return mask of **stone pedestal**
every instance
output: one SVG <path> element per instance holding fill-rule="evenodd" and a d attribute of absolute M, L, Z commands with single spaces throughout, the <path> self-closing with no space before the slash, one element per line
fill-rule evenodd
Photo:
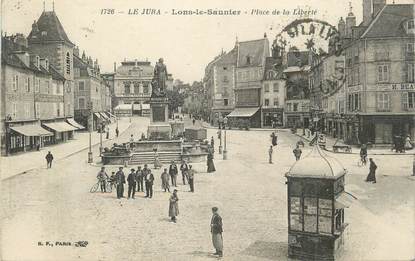
<path fill-rule="evenodd" d="M 150 101 L 150 117 L 151 123 L 167 123 L 168 121 L 168 98 L 164 97 L 152 97 Z"/>
<path fill-rule="evenodd" d="M 147 136 L 149 140 L 170 140 L 172 133 L 172 129 L 168 121 L 168 98 L 164 97 L 152 97 L 150 101 L 150 124 L 148 130 Z"/>

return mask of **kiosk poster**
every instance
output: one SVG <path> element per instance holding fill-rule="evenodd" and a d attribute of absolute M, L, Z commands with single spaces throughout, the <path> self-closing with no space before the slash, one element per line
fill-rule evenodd
<path fill-rule="evenodd" d="M 322 253 L 333 249 L 328 241 L 345 233 L 345 245 L 354 247 L 338 253 L 341 260 L 414 260 L 415 178 L 414 174 L 415 104 L 414 59 L 415 53 L 414 0 L 238 0 L 2 0 L 1 4 L 0 129 L 0 261 L 88 261 L 161 260 L 184 261 L 221 259 L 226 260 L 294 260 L 289 255 L 305 251 L 307 260 L 321 259 Z M 353 194 L 352 203 L 333 221 L 333 200 L 343 189 L 345 198 Z M 288 245 L 288 235 L 295 239 L 296 245 Z M 368 155 L 365 165 L 360 155 Z"/>

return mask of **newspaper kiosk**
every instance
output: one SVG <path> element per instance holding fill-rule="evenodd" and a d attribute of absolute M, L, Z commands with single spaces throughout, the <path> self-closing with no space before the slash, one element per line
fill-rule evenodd
<path fill-rule="evenodd" d="M 288 187 L 288 254 L 290 258 L 296 258 L 304 260 L 334 260 L 341 250 L 343 245 L 343 234 L 347 225 L 344 221 L 344 210 L 349 204 L 348 197 L 344 191 L 345 177 L 346 171 L 341 164 L 336 159 L 324 154 L 318 146 L 315 146 L 312 152 L 307 156 L 294 164 L 286 175 Z"/>

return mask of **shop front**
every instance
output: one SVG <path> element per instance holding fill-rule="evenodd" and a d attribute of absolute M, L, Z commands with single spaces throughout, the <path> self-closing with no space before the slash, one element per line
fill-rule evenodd
<path fill-rule="evenodd" d="M 227 115 L 228 121 L 228 126 L 232 127 L 233 128 L 260 128 L 261 126 L 261 113 L 259 109 L 261 109 L 258 107 L 243 107 L 239 108 L 235 108 L 231 113 Z"/>
<path fill-rule="evenodd" d="M 6 138 L 7 142 L 6 147 L 6 151 L 7 155 L 34 150 L 38 150 L 45 145 L 45 140 L 54 134 L 43 128 L 39 125 L 38 121 L 32 122 L 8 122 L 6 128 Z"/>
<path fill-rule="evenodd" d="M 283 125 L 283 109 L 281 108 L 262 108 L 262 114 L 263 120 L 262 118 L 263 126 L 264 127 L 282 127 Z"/>
<path fill-rule="evenodd" d="M 65 142 L 68 140 L 73 139 L 73 135 L 74 131 L 75 130 L 79 129 L 71 125 L 64 121 L 59 121 L 55 122 L 53 121 L 45 122 L 47 121 L 43 122 L 42 121 L 42 126 L 48 130 L 49 131 L 53 133 L 53 137 L 52 135 L 51 138 L 47 140 L 47 144 L 55 144 L 63 142 Z"/>
<path fill-rule="evenodd" d="M 292 128 L 302 128 L 300 127 L 308 128 L 310 124 L 310 120 L 309 116 L 311 116 L 307 113 L 285 113 L 285 127 Z"/>

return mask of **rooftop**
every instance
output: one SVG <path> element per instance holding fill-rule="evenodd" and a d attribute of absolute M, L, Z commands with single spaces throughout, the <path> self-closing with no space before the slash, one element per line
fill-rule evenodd
<path fill-rule="evenodd" d="M 265 58 L 269 56 L 269 43 L 267 38 L 263 38 L 261 39 L 242 42 L 239 42 L 238 46 L 238 50 L 237 67 L 247 67 L 262 66 L 265 62 Z"/>

